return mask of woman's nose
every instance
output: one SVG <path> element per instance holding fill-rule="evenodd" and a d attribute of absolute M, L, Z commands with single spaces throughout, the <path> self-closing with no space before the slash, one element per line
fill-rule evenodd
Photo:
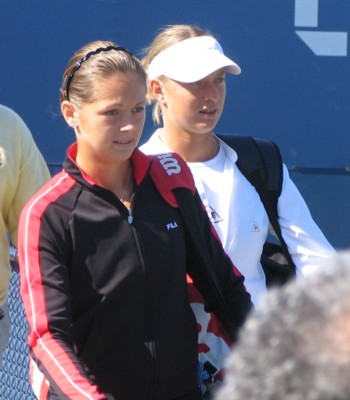
<path fill-rule="evenodd" d="M 220 99 L 220 92 L 219 88 L 215 85 L 210 83 L 206 83 L 208 84 L 204 85 L 204 96 L 206 100 L 212 100 L 216 101 Z"/>
<path fill-rule="evenodd" d="M 134 129 L 134 124 L 129 122 L 124 124 L 123 124 L 120 129 L 120 131 L 130 131 Z"/>

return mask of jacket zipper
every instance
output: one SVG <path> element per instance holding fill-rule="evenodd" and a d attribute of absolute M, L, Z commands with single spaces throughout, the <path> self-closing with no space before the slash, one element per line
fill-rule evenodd
<path fill-rule="evenodd" d="M 131 208 L 127 208 L 128 214 L 129 214 L 127 218 L 128 223 L 131 225 L 133 221 L 132 209 Z"/>
<path fill-rule="evenodd" d="M 130 225 L 133 223 L 133 217 L 132 210 L 134 199 L 135 192 L 134 192 L 131 197 L 131 199 L 130 208 L 126 207 L 128 214 L 127 220 Z"/>
<path fill-rule="evenodd" d="M 145 312 L 149 323 L 149 332 L 150 336 L 154 339 L 153 325 L 152 318 L 152 310 L 150 298 L 150 294 L 152 293 L 152 289 L 150 283 L 150 273 L 147 269 L 145 260 L 143 256 L 142 246 L 135 231 L 134 233 L 138 248 L 139 254 L 142 255 L 142 266 L 144 274 L 144 279 L 145 295 L 148 300 L 146 303 L 146 308 Z M 153 340 L 150 345 L 150 349 L 154 355 L 153 368 L 153 377 L 150 384 L 151 384 L 150 400 L 154 400 L 157 398 L 156 387 L 158 379 L 157 375 L 158 366 L 157 359 L 156 347 Z M 127 221 L 131 226 L 133 222 L 133 210 L 135 193 L 132 194 L 130 208 L 126 207 L 128 214 Z"/>

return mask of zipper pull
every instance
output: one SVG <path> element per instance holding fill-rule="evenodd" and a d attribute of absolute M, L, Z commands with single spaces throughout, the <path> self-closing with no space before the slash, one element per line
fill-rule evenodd
<path fill-rule="evenodd" d="M 129 214 L 127 220 L 129 224 L 132 224 L 133 220 L 133 217 L 131 208 L 127 208 L 128 214 Z"/>

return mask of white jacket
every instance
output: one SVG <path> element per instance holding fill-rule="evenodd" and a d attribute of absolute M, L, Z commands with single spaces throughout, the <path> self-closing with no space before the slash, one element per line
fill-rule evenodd
<path fill-rule="evenodd" d="M 219 138 L 221 149 L 225 154 L 225 165 L 221 172 L 223 181 L 220 191 L 213 189 L 218 183 L 216 178 L 208 172 L 211 160 L 203 163 L 188 163 L 194 177 L 201 198 L 208 211 L 221 240 L 226 251 L 236 266 L 245 277 L 245 285 L 252 296 L 252 300 L 256 304 L 261 296 L 266 290 L 265 277 L 260 262 L 262 248 L 271 229 L 267 214 L 254 187 L 248 181 L 239 170 L 236 164 L 237 158 L 237 153 L 222 141 Z M 309 273 L 319 266 L 323 260 L 333 254 L 334 250 L 325 237 L 313 219 L 305 202 L 297 188 L 290 178 L 287 168 L 283 164 L 283 180 L 282 191 L 278 201 L 278 212 L 281 231 L 297 269 L 297 275 Z M 159 136 L 162 129 L 158 129 L 140 149 L 147 154 L 155 154 L 170 151 L 163 143 Z"/>

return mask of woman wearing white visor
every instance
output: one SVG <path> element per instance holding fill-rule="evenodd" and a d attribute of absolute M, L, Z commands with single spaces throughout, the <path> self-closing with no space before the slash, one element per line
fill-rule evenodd
<path fill-rule="evenodd" d="M 153 115 L 155 123 L 162 125 L 140 149 L 146 153 L 153 154 L 171 151 L 178 153 L 188 164 L 194 176 L 198 191 L 227 253 L 246 279 L 245 284 L 255 303 L 266 290 L 266 282 L 260 261 L 263 247 L 269 231 L 269 220 L 263 205 L 255 189 L 242 174 L 236 165 L 237 153 L 219 139 L 213 132 L 223 110 L 226 93 L 225 77 L 227 73 L 239 75 L 241 71 L 240 67 L 223 53 L 221 46 L 210 33 L 194 26 L 184 25 L 166 26 L 156 37 L 148 49 L 143 64 L 148 74 L 148 97 L 150 102 L 154 102 Z M 278 202 L 279 223 L 293 261 L 299 274 L 312 270 L 334 251 L 313 220 L 301 195 L 289 177 L 287 168 L 283 165 L 283 181 L 282 192 Z M 221 380 L 223 360 L 229 351 L 229 344 L 218 333 L 211 317 L 206 315 L 203 308 L 196 301 L 193 305 L 200 328 L 199 337 L 200 361 L 214 376 L 214 380 Z"/>

